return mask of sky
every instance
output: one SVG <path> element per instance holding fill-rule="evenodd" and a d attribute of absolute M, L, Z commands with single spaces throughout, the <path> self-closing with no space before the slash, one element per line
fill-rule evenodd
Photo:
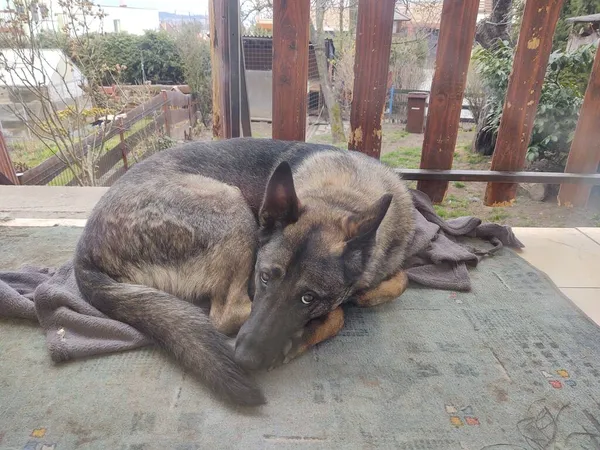
<path fill-rule="evenodd" d="M 124 0 L 129 7 L 149 8 L 156 9 L 160 11 L 183 14 L 204 14 L 208 15 L 208 0 Z M 119 6 L 119 0 L 96 0 L 100 5 L 111 6 Z"/>

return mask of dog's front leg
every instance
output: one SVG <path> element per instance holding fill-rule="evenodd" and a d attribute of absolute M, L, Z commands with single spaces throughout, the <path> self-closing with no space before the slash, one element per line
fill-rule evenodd
<path fill-rule="evenodd" d="M 285 357 L 284 363 L 286 363 L 302 354 L 312 347 L 319 343 L 331 338 L 338 334 L 343 327 L 344 323 L 344 313 L 341 307 L 338 307 L 322 317 L 311 320 L 303 330 L 297 336 Z"/>
<path fill-rule="evenodd" d="M 392 301 L 401 295 L 405 291 L 408 286 L 409 281 L 405 271 L 401 271 L 381 283 L 374 288 L 360 294 L 356 297 L 355 302 L 358 306 L 365 307 L 371 307 Z"/>

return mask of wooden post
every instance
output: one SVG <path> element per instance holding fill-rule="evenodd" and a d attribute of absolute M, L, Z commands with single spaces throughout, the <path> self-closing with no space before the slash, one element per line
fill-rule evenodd
<path fill-rule="evenodd" d="M 226 0 L 210 0 L 209 5 L 210 33 L 213 95 L 212 99 L 213 105 L 213 137 L 220 139 L 231 137 L 230 110 L 230 93 L 229 50 L 229 33 L 227 7 Z"/>
<path fill-rule="evenodd" d="M 121 148 L 122 158 L 124 166 L 125 171 L 129 170 L 128 169 L 127 149 L 127 145 L 125 141 L 124 132 L 123 120 L 122 116 L 119 120 L 118 124 L 119 130 L 119 135 Z"/>
<path fill-rule="evenodd" d="M 274 139 L 305 141 L 306 132 L 309 38 L 310 0 L 273 0 L 273 78 L 272 135 Z"/>
<path fill-rule="evenodd" d="M 245 58 L 243 44 L 243 39 L 240 35 L 240 58 L 241 68 L 240 72 L 241 78 L 241 119 L 242 133 L 244 137 L 252 137 L 251 127 L 251 123 L 249 107 L 249 101 L 247 88 L 246 75 L 246 71 Z"/>
<path fill-rule="evenodd" d="M 571 147 L 565 171 L 567 173 L 597 173 L 600 163 L 600 46 L 596 53 L 595 59 L 581 110 L 574 138 Z M 558 196 L 558 203 L 563 206 L 586 206 L 591 192 L 591 186 L 568 184 L 562 184 Z"/>
<path fill-rule="evenodd" d="M 518 171 L 524 167 L 527 151 L 531 138 L 536 113 L 541 93 L 548 62 L 552 47 L 553 36 L 562 6 L 563 0 L 538 0 L 526 2 L 512 70 L 492 162 L 491 171 Z M 487 206 L 512 204 L 516 196 L 517 183 L 488 183 L 484 202 Z"/>
<path fill-rule="evenodd" d="M 435 68 L 431 89 L 420 168 L 425 169 L 451 169 L 457 138 L 464 91 L 475 33 L 477 16 L 479 8 L 479 0 L 445 0 L 443 5 Z M 419 181 L 417 188 L 427 194 L 435 204 L 443 200 L 448 188 L 448 181 Z"/>
<path fill-rule="evenodd" d="M 354 86 L 350 120 L 351 130 L 349 137 L 348 149 L 359 151 L 375 158 L 379 158 L 380 154 L 382 133 L 382 117 L 384 112 L 392 37 L 395 0 L 361 0 L 358 5 L 358 15 L 356 33 L 356 52 L 354 68 Z"/>
<path fill-rule="evenodd" d="M 16 185 L 20 184 L 15 172 L 6 144 L 2 131 L 0 129 L 0 173 L 3 177 L 4 182 Z"/>
<path fill-rule="evenodd" d="M 164 103 L 163 104 L 162 109 L 164 117 L 165 123 L 165 132 L 167 136 L 171 137 L 171 121 L 169 103 L 168 95 L 166 90 L 162 90 L 162 98 Z"/>
<path fill-rule="evenodd" d="M 230 92 L 230 113 L 231 135 L 232 138 L 240 137 L 240 35 L 239 31 L 240 27 L 239 0 L 228 0 L 228 14 L 229 40 L 228 38 L 229 50 Z"/>

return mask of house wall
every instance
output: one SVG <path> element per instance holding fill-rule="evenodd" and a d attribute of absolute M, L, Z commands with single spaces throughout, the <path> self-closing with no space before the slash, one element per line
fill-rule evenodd
<path fill-rule="evenodd" d="M 89 23 L 90 31 L 110 33 L 117 32 L 125 32 L 136 35 L 142 35 L 147 30 L 159 30 L 160 26 L 159 14 L 158 10 L 138 8 L 104 6 L 100 5 L 106 16 L 103 20 L 95 19 Z M 61 14 L 57 14 L 57 24 L 60 28 L 64 23 L 65 17 Z"/>

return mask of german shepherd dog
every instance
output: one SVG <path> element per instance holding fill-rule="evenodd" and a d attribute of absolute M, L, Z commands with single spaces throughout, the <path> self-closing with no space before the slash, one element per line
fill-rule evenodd
<path fill-rule="evenodd" d="M 90 303 L 111 318 L 128 323 L 151 338 L 187 370 L 204 380 L 220 397 L 242 405 L 264 404 L 264 395 L 246 371 L 272 367 L 288 361 L 315 344 L 336 334 L 343 326 L 342 304 L 351 301 L 367 307 L 394 299 L 406 289 L 407 279 L 402 267 L 414 228 L 413 206 L 410 195 L 398 175 L 374 159 L 355 152 L 324 145 L 245 138 L 211 142 L 193 142 L 163 151 L 132 167 L 104 195 L 91 213 L 75 252 L 75 276 L 81 292 Z M 227 335 L 236 336 L 235 349 L 227 343 Z"/>

